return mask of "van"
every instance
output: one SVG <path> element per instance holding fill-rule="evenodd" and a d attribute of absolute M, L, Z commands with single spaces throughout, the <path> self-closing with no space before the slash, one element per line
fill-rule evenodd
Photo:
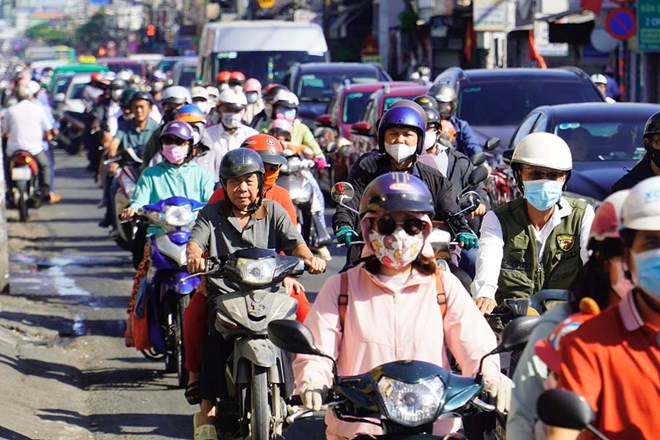
<path fill-rule="evenodd" d="M 257 20 L 255 21 L 242 21 L 207 23 L 204 27 L 200 42 L 198 76 L 205 84 L 215 84 L 217 75 L 221 71 L 240 71 L 248 78 L 256 78 L 264 85 L 272 83 L 281 83 L 290 67 L 296 63 L 321 62 L 329 61 L 328 47 L 321 27 L 314 23 L 268 20 Z"/>

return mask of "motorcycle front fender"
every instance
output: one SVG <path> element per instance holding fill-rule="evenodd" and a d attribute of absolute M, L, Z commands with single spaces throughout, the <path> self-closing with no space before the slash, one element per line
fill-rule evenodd
<path fill-rule="evenodd" d="M 279 350 L 267 339 L 250 339 L 238 338 L 235 343 L 233 356 L 234 354 L 235 363 L 239 363 L 241 359 L 245 359 L 258 366 L 268 368 L 276 365 L 279 354 Z"/>

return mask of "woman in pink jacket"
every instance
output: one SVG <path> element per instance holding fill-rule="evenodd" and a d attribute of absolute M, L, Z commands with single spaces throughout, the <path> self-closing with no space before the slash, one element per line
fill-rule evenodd
<path fill-rule="evenodd" d="M 366 243 L 363 252 L 366 261 L 347 271 L 347 287 L 342 293 L 340 275 L 333 276 L 323 286 L 306 319 L 305 325 L 310 328 L 317 346 L 337 360 L 340 376 L 362 374 L 382 364 L 398 360 L 417 360 L 429 362 L 450 370 L 446 349 L 450 350 L 461 366 L 463 375 L 476 375 L 481 357 L 497 346 L 495 336 L 469 295 L 451 272 L 439 271 L 440 287 L 437 283 L 435 261 L 426 240 L 432 230 L 433 199 L 425 184 L 415 176 L 397 172 L 379 176 L 367 186 L 360 204 L 361 231 Z M 332 383 L 332 366 L 330 361 L 320 357 L 299 355 L 293 364 L 297 391 L 301 396 L 304 405 L 315 410 L 320 409 L 324 395 Z M 483 370 L 486 388 L 495 399 L 499 411 L 507 412 L 511 391 L 510 380 L 501 374 L 498 356 L 490 356 L 484 363 Z M 381 434 L 380 428 L 366 423 L 339 422 L 329 410 L 326 416 L 326 436 L 331 439 L 352 438 L 359 434 Z M 461 429 L 461 419 L 453 418 L 436 422 L 433 434 L 442 435 Z M 446 295 L 439 295 L 439 286 Z"/>

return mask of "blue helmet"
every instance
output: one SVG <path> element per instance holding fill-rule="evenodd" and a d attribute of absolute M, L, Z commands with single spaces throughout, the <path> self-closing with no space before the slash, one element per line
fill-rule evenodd
<path fill-rule="evenodd" d="M 385 131 L 389 128 L 395 126 L 404 126 L 411 127 L 417 134 L 417 147 L 416 154 L 421 154 L 423 151 L 424 135 L 426 131 L 426 113 L 419 104 L 409 100 L 400 100 L 383 115 L 378 126 L 378 143 L 380 152 L 385 152 Z"/>
<path fill-rule="evenodd" d="M 434 207 L 433 198 L 428 187 L 421 179 L 408 173 L 400 172 L 391 172 L 379 176 L 370 182 L 365 189 L 360 202 L 359 214 L 361 218 L 369 212 L 405 211 L 409 212 L 426 213 L 432 218 L 434 214 Z"/>

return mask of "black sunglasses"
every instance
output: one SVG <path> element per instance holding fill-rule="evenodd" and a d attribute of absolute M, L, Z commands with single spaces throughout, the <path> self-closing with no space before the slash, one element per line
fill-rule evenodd
<path fill-rule="evenodd" d="M 165 145 L 166 144 L 184 145 L 184 144 L 188 143 L 188 141 L 183 139 L 181 139 L 175 136 L 165 136 L 161 138 L 161 144 Z"/>
<path fill-rule="evenodd" d="M 405 232 L 411 236 L 420 234 L 423 230 L 424 226 L 424 222 L 418 218 L 412 217 L 408 217 L 403 220 L 403 222 L 399 223 L 393 218 L 388 216 L 382 216 L 375 222 L 378 233 L 385 235 L 391 235 L 396 229 L 398 225 L 402 225 Z"/>

